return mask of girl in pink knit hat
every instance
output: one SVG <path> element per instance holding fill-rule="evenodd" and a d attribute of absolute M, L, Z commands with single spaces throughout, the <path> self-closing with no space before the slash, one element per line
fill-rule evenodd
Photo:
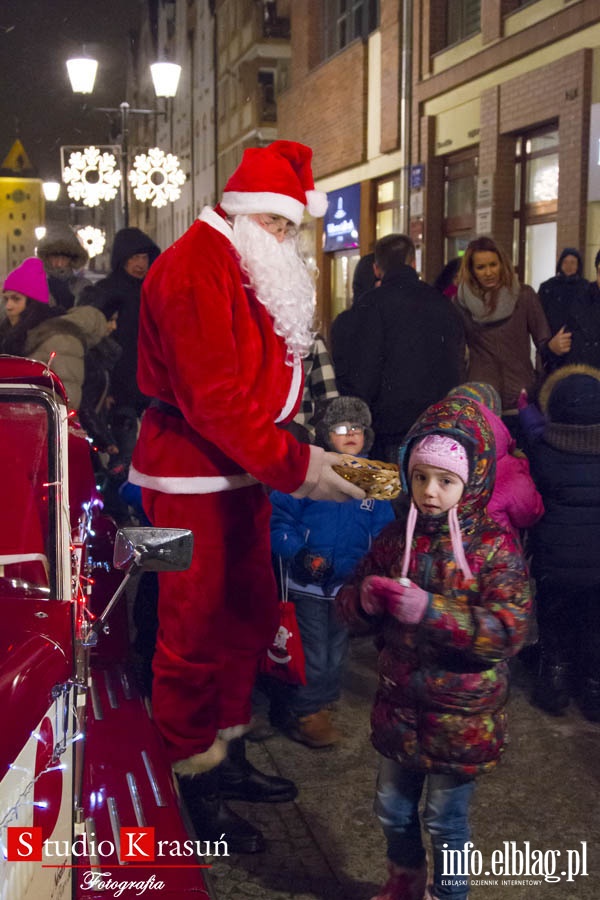
<path fill-rule="evenodd" d="M 13 355 L 24 355 L 27 336 L 30 329 L 56 314 L 49 306 L 49 294 L 46 276 L 42 261 L 35 256 L 26 259 L 6 277 L 3 287 L 3 305 L 4 318 L 0 324 L 0 352 Z"/>
<path fill-rule="evenodd" d="M 408 512 L 381 532 L 349 583 L 338 594 L 338 607 L 345 621 L 356 630 L 373 629 L 378 635 L 380 679 L 371 718 L 373 744 L 381 755 L 375 807 L 387 841 L 389 878 L 374 900 L 423 900 L 427 883 L 426 853 L 421 833 L 420 804 L 424 799 L 423 825 L 432 840 L 433 876 L 427 897 L 467 900 L 470 880 L 448 868 L 470 839 L 469 812 L 476 776 L 491 770 L 497 763 L 505 743 L 508 658 L 518 652 L 526 636 L 530 602 L 528 575 L 517 538 L 490 518 L 486 509 L 494 483 L 496 459 L 493 433 L 478 404 L 469 398 L 450 397 L 429 408 L 412 428 L 400 449 L 400 471 L 403 490 L 410 503 Z"/>

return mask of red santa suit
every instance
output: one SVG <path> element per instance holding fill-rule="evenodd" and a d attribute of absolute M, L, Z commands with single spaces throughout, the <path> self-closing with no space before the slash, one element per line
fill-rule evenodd
<path fill-rule="evenodd" d="M 144 282 L 139 325 L 138 384 L 143 393 L 158 400 L 145 412 L 129 478 L 142 487 L 145 510 L 154 526 L 190 528 L 195 537 L 193 563 L 186 573 L 160 573 L 159 628 L 154 662 L 153 713 L 174 762 L 208 751 L 225 728 L 229 737 L 249 722 L 251 693 L 259 656 L 272 640 L 278 625 L 277 591 L 271 564 L 269 532 L 270 505 L 261 482 L 286 493 L 296 490 L 305 480 L 311 450 L 275 424 L 294 416 L 302 391 L 302 364 L 288 365 L 286 342 L 274 332 L 272 318 L 244 280 L 228 223 L 218 212 L 207 208 L 189 230 L 156 260 Z"/>

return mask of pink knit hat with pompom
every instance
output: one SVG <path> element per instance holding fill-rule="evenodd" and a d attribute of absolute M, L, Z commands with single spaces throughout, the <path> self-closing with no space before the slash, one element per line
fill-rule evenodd
<path fill-rule="evenodd" d="M 436 433 L 425 437 L 415 445 L 410 455 L 408 469 L 409 477 L 417 464 L 429 465 L 455 473 L 466 484 L 469 478 L 469 463 L 467 453 L 462 444 L 453 438 Z"/>

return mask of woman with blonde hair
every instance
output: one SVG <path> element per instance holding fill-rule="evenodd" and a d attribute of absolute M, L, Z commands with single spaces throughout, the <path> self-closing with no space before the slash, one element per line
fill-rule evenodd
<path fill-rule="evenodd" d="M 479 237 L 468 244 L 458 275 L 458 291 L 454 302 L 463 320 L 469 356 L 467 380 L 490 383 L 499 392 L 502 402 L 502 416 L 511 433 L 515 434 L 517 425 L 517 401 L 522 390 L 532 393 L 536 385 L 536 369 L 540 373 L 544 366 L 553 367 L 556 357 L 568 352 L 569 337 L 562 330 L 551 339 L 551 331 L 536 293 L 529 285 L 519 283 L 508 255 L 498 243 L 489 237 Z M 531 340 L 537 352 L 536 368 L 532 364 Z"/>

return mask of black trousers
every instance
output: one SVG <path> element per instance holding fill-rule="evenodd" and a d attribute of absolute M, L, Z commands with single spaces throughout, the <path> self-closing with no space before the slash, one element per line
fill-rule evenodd
<path fill-rule="evenodd" d="M 543 577 L 537 580 L 537 613 L 540 641 L 543 654 L 552 661 L 570 663 L 582 678 L 600 678 L 600 585 L 580 587 L 557 583 L 550 578 Z"/>

